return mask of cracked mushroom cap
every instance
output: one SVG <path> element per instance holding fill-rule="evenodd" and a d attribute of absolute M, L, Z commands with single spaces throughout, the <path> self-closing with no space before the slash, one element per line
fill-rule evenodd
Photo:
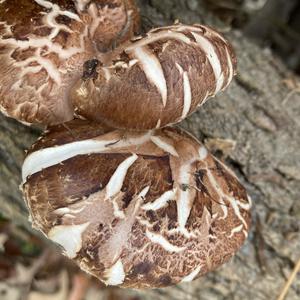
<path fill-rule="evenodd" d="M 84 62 L 95 57 L 105 63 L 105 52 L 110 50 L 115 44 L 120 43 L 130 38 L 137 29 L 139 21 L 137 9 L 133 0 L 95 0 L 91 1 L 85 0 L 8 0 L 0 2 L 0 65 L 1 69 L 0 86 L 0 111 L 6 115 L 26 123 L 54 124 L 73 119 L 73 108 L 68 98 L 69 88 L 80 78 Z"/>
<path fill-rule="evenodd" d="M 115 128 L 138 130 L 158 128 L 179 122 L 193 112 L 208 99 L 228 86 L 236 72 L 236 58 L 232 47 L 228 41 L 212 28 L 201 25 L 192 25 L 175 24 L 175 25 L 153 29 L 143 37 L 139 37 L 125 44 L 119 58 L 114 60 L 112 65 L 103 66 L 95 60 L 87 64 L 82 77 L 71 90 L 70 96 L 77 115 L 90 120 L 101 121 Z"/>
<path fill-rule="evenodd" d="M 182 130 L 169 127 L 160 130 L 135 133 L 112 129 L 80 120 L 75 120 L 68 124 L 69 131 L 60 125 L 51 128 L 32 147 L 28 153 L 23 166 L 23 190 L 34 227 L 42 231 L 47 237 L 61 246 L 68 257 L 75 260 L 82 269 L 95 276 L 108 285 L 136 288 L 155 288 L 193 280 L 225 263 L 240 247 L 247 237 L 250 224 L 250 200 L 245 190 L 231 170 L 213 156 L 194 138 Z"/>

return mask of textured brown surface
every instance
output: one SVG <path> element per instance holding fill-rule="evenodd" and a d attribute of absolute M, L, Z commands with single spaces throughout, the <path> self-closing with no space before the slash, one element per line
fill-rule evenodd
<path fill-rule="evenodd" d="M 53 1 L 37 0 L 1 1 L 0 8 L 0 64 L 1 68 L 0 91 L 0 111 L 23 122 L 47 124 L 59 123 L 73 118 L 73 109 L 68 97 L 70 87 L 81 76 L 84 61 L 97 57 L 100 61 L 104 60 L 104 53 L 130 37 L 138 30 L 139 16 L 133 0 L 94 1 L 74 0 L 57 0 Z"/>
<path fill-rule="evenodd" d="M 238 74 L 225 92 L 218 95 L 190 117 L 182 125 L 202 141 L 210 139 L 227 140 L 236 145 L 225 156 L 221 147 L 214 153 L 221 154 L 228 165 L 237 173 L 253 199 L 253 225 L 248 239 L 242 248 L 232 259 L 217 270 L 190 283 L 180 284 L 169 288 L 141 291 L 127 290 L 121 289 L 118 293 L 122 299 L 129 295 L 134 299 L 153 300 L 225 300 L 268 300 L 277 298 L 282 287 L 299 257 L 300 241 L 300 193 L 299 188 L 300 172 L 299 106 L 300 94 L 290 89 L 282 82 L 286 79 L 299 80 L 287 71 L 269 49 L 262 49 L 238 32 L 230 30 L 212 16 L 200 1 L 188 0 L 142 0 L 140 4 L 142 15 L 147 17 L 142 24 L 146 25 L 149 18 L 157 26 L 172 24 L 176 18 L 185 24 L 204 23 L 225 31 L 228 39 L 233 43 L 238 59 Z M 25 149 L 29 148 L 40 134 L 37 129 L 26 127 L 0 115 L 0 200 L 1 212 L 15 223 L 21 224 L 30 230 L 31 226 L 27 219 L 28 213 L 18 187 L 21 181 L 20 171 Z M 287 300 L 299 300 L 300 279 L 297 277 L 288 293 Z M 103 297 L 102 290 L 96 294 L 105 299 L 112 299 Z M 283 102 L 290 93 L 288 101 Z"/>
<path fill-rule="evenodd" d="M 167 127 L 161 130 L 136 134 L 114 130 L 107 131 L 83 121 L 79 120 L 69 125 L 70 131 L 61 126 L 52 129 L 37 142 L 30 151 L 24 163 L 24 180 L 30 174 L 24 185 L 24 193 L 34 226 L 44 232 L 51 239 L 58 242 L 57 237 L 63 232 L 64 240 L 59 242 L 65 249 L 65 253 L 76 260 L 81 267 L 108 284 L 139 288 L 146 287 L 163 287 L 183 281 L 190 281 L 226 262 L 237 250 L 248 235 L 250 220 L 250 204 L 245 190 L 230 170 L 212 156 L 193 138 L 181 130 Z M 78 155 L 74 153 L 69 157 L 55 162 L 51 162 L 54 157 L 60 156 L 60 150 L 65 145 L 72 146 L 79 142 L 105 142 L 104 148 Z M 76 239 L 71 227 L 88 223 L 87 228 L 80 233 L 80 241 L 76 241 L 76 253 L 66 246 L 66 239 Z M 26 171 L 28 165 L 40 167 L 43 151 L 52 149 L 54 153 L 46 155 L 49 165 L 33 172 Z M 108 272 L 121 262 L 124 278 L 116 280 Z M 88 127 L 92 127 L 90 133 L 84 141 L 80 138 Z M 124 178 L 121 176 L 124 164 L 133 158 L 126 168 Z M 76 149 L 81 151 L 86 146 L 76 144 Z M 120 178 L 120 186 L 116 178 Z"/>
<path fill-rule="evenodd" d="M 193 112 L 210 97 L 227 87 L 231 81 L 236 71 L 236 59 L 230 43 L 214 30 L 208 27 L 199 25 L 189 26 L 179 24 L 171 26 L 153 29 L 146 34 L 144 38 L 139 37 L 124 47 L 124 51 L 115 60 L 113 65 L 104 67 L 99 64 L 94 66 L 93 71 L 78 82 L 72 90 L 71 99 L 74 105 L 76 114 L 92 120 L 104 121 L 111 126 L 117 128 L 141 130 L 157 128 L 182 121 L 185 117 Z"/>

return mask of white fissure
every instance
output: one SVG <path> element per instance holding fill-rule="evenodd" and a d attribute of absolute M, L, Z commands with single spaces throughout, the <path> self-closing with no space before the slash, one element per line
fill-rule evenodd
<path fill-rule="evenodd" d="M 81 22 L 81 21 L 78 15 L 70 11 L 61 10 L 61 9 L 58 5 L 53 3 L 49 1 L 43 0 L 34 0 L 36 3 L 43 7 L 47 9 L 51 9 L 58 15 L 63 15 L 75 20 Z M 56 21 L 55 24 L 57 24 Z M 53 19 L 54 21 L 54 18 Z"/>
<path fill-rule="evenodd" d="M 210 93 L 211 92 L 207 91 L 202 101 L 202 102 L 199 103 L 198 106 L 199 107 L 206 103 L 209 98 Z"/>
<path fill-rule="evenodd" d="M 159 40 L 170 39 L 172 39 L 183 42 L 187 44 L 191 44 L 191 40 L 187 36 L 182 33 L 175 32 L 171 30 L 164 30 L 164 31 L 152 33 L 150 31 L 147 36 L 143 38 L 136 41 L 132 42 L 132 44 L 125 49 L 125 52 L 129 52 L 134 50 L 134 49 L 138 47 L 142 47 L 155 42 Z"/>
<path fill-rule="evenodd" d="M 194 279 L 199 273 L 201 269 L 201 266 L 198 266 L 198 267 L 194 269 L 191 273 L 186 276 L 182 278 L 181 282 L 189 282 L 193 280 L 194 280 Z"/>
<path fill-rule="evenodd" d="M 46 168 L 53 166 L 78 155 L 82 155 L 107 152 L 113 149 L 123 148 L 124 147 L 137 146 L 146 142 L 150 140 L 152 132 L 148 132 L 137 137 L 124 139 L 120 140 L 119 137 L 109 140 L 105 140 L 105 136 L 104 134 L 102 141 L 99 136 L 98 138 L 81 141 L 73 142 L 66 144 L 42 149 L 34 152 L 27 156 L 24 162 L 22 169 L 22 173 L 23 183 L 25 182 L 27 177 L 41 171 Z"/>
<path fill-rule="evenodd" d="M 137 154 L 133 154 L 133 155 L 125 159 L 117 168 L 114 173 L 111 177 L 106 187 L 106 199 L 114 196 L 118 193 L 119 193 L 122 187 L 127 173 L 129 168 L 131 167 L 138 158 Z"/>
<path fill-rule="evenodd" d="M 184 104 L 181 118 L 184 119 L 188 114 L 190 110 L 192 101 L 192 94 L 189 77 L 188 78 L 188 73 L 185 71 L 183 74 L 183 78 L 184 96 Z"/>
<path fill-rule="evenodd" d="M 191 163 L 187 163 L 180 168 L 179 173 L 178 183 L 184 187 L 179 187 L 178 192 L 177 205 L 178 223 L 180 232 L 184 234 L 186 232 L 186 228 L 185 227 L 191 211 L 192 205 L 192 198 L 191 192 L 195 193 L 195 191 L 191 189 L 190 184 L 191 172 L 192 168 L 191 167 Z"/>
<path fill-rule="evenodd" d="M 157 129 L 159 129 L 161 125 L 161 120 L 160 118 L 157 122 L 156 126 L 154 127 Z"/>
<path fill-rule="evenodd" d="M 71 208 L 65 207 L 59 208 L 53 211 L 56 214 L 62 216 L 70 215 L 74 214 L 78 214 L 79 213 L 85 209 L 84 205 L 83 207 L 79 208 L 75 208 L 69 209 Z"/>
<path fill-rule="evenodd" d="M 83 224 L 77 225 L 62 225 L 56 226 L 51 229 L 48 234 L 48 237 L 53 241 L 61 245 L 65 250 L 65 254 L 70 258 L 75 258 L 77 254 L 80 250 L 82 246 L 82 236 L 85 230 L 86 230 L 90 223 L 88 222 Z"/>
<path fill-rule="evenodd" d="M 50 1 L 40 0 L 34 0 L 36 3 L 43 7 L 47 9 L 51 9 L 53 6 L 53 5 Z"/>
<path fill-rule="evenodd" d="M 237 202 L 233 197 L 226 195 L 226 198 L 230 203 L 233 209 L 236 216 L 238 217 L 245 227 L 246 228 L 248 228 L 247 222 L 245 220 L 242 216 Z"/>
<path fill-rule="evenodd" d="M 10 38 L 3 40 L 2 38 L 2 42 L 4 42 L 17 48 L 23 49 L 27 49 L 31 47 L 36 48 L 40 48 L 47 47 L 49 52 L 52 52 L 58 55 L 61 60 L 65 60 L 68 59 L 74 55 L 80 53 L 84 51 L 83 43 L 82 42 L 82 47 L 78 48 L 78 47 L 63 48 L 60 44 L 54 43 L 48 38 L 47 37 L 37 38 L 32 37 L 30 40 L 16 40 L 12 38 Z"/>
<path fill-rule="evenodd" d="M 232 229 L 230 235 L 227 237 L 231 238 L 234 234 L 242 231 L 243 229 L 243 224 L 240 224 L 240 225 Z"/>
<path fill-rule="evenodd" d="M 178 31 L 179 32 L 189 31 L 198 32 L 202 34 L 203 34 L 203 28 L 200 28 L 205 26 L 203 26 L 199 27 L 191 25 L 187 25 L 179 24 L 178 25 L 174 25 L 172 26 L 174 30 Z"/>
<path fill-rule="evenodd" d="M 10 46 L 15 49 L 25 50 L 31 48 L 35 48 L 36 50 L 34 54 L 28 59 L 22 62 L 15 62 L 13 66 L 22 68 L 19 74 L 19 79 L 12 85 L 12 89 L 20 89 L 24 80 L 24 76 L 30 73 L 37 73 L 43 68 L 49 76 L 56 84 L 60 85 L 62 81 L 61 76 L 61 72 L 63 72 L 52 60 L 44 57 L 50 53 L 55 53 L 62 60 L 66 60 L 76 54 L 84 52 L 85 48 L 85 38 L 87 35 L 87 25 L 80 35 L 79 40 L 81 44 L 77 47 L 71 47 L 67 48 L 53 41 L 61 31 L 72 33 L 72 30 L 66 25 L 57 23 L 57 17 L 61 15 L 66 16 L 69 18 L 78 22 L 82 22 L 77 14 L 67 10 L 62 10 L 59 5 L 55 4 L 50 1 L 40 0 L 33 0 L 40 6 L 50 11 L 48 12 L 42 12 L 43 16 L 42 18 L 44 25 L 49 27 L 51 31 L 48 36 L 42 37 L 30 36 L 28 40 L 17 40 L 11 37 L 6 39 L 0 38 L 0 42 Z M 39 66 L 32 67 L 31 63 L 37 63 Z M 43 54 L 40 53 L 43 49 Z M 11 28 L 10 30 L 9 30 L 12 35 Z M 8 26 L 6 26 L 6 27 L 8 31 Z"/>
<path fill-rule="evenodd" d="M 157 234 L 152 232 L 147 229 L 146 231 L 146 235 L 151 242 L 157 244 L 158 244 L 164 249 L 169 252 L 180 252 L 186 249 L 186 247 L 179 247 L 170 243 L 167 239 L 162 236 L 163 235 Z"/>
<path fill-rule="evenodd" d="M 184 119 L 188 114 L 189 113 L 192 101 L 192 94 L 190 82 L 188 75 L 188 72 L 183 70 L 183 68 L 177 63 L 176 62 L 176 66 L 182 76 L 183 80 L 183 108 L 182 112 L 181 119 Z"/>
<path fill-rule="evenodd" d="M 51 3 L 50 1 L 40 0 L 34 0 L 36 3 L 43 7 L 47 9 L 51 9 L 51 11 L 44 16 L 45 25 L 49 26 L 52 30 L 48 38 L 51 40 L 55 38 L 60 32 L 61 31 L 72 33 L 72 30 L 67 26 L 66 25 L 57 23 L 56 18 L 60 15 L 66 16 L 71 19 L 78 21 L 76 22 L 81 22 L 81 21 L 78 15 L 70 11 L 61 10 L 61 8 L 56 4 Z"/>
<path fill-rule="evenodd" d="M 64 145 L 42 149 L 32 153 L 25 159 L 22 170 L 23 176 L 23 182 L 25 182 L 26 178 L 31 175 L 51 166 L 58 164 L 66 160 L 79 155 L 89 154 L 96 153 L 100 153 L 107 150 L 107 146 L 111 143 L 117 142 L 117 140 L 108 141 L 87 140 L 81 141 L 70 143 Z"/>
<path fill-rule="evenodd" d="M 119 285 L 123 283 L 125 278 L 125 274 L 123 264 L 120 258 L 113 266 L 104 272 L 104 280 L 103 280 L 106 285 Z"/>
<path fill-rule="evenodd" d="M 199 154 L 199 158 L 200 160 L 204 160 L 206 159 L 208 155 L 208 151 L 207 150 L 204 146 L 200 146 L 198 153 Z"/>
<path fill-rule="evenodd" d="M 207 166 L 206 171 L 206 172 L 208 179 L 213 187 L 217 193 L 219 197 L 219 200 L 221 208 L 223 212 L 223 217 L 222 215 L 221 219 L 226 219 L 228 215 L 228 209 L 224 201 L 224 194 L 223 192 L 216 181 L 209 168 Z"/>
<path fill-rule="evenodd" d="M 227 83 L 225 87 L 226 88 L 230 83 L 234 75 L 234 73 L 232 61 L 228 50 L 227 47 L 225 47 L 226 55 L 228 66 L 228 76 Z"/>
<path fill-rule="evenodd" d="M 237 217 L 242 223 L 245 228 L 249 228 L 248 227 L 247 223 L 241 214 L 239 207 L 239 205 L 242 209 L 246 209 L 246 210 L 250 209 L 251 205 L 249 202 L 249 204 L 245 204 L 226 194 L 222 190 L 209 169 L 208 167 L 207 170 L 207 174 L 208 178 L 211 183 L 212 186 L 215 190 L 219 196 L 220 205 L 223 211 L 223 215 L 222 219 L 225 219 L 228 215 L 228 209 L 224 201 L 225 198 L 228 201 L 232 207 L 234 212 Z"/>
<path fill-rule="evenodd" d="M 157 136 L 151 136 L 151 141 L 157 146 L 164 151 L 168 153 L 169 153 L 174 156 L 179 157 L 179 155 L 174 146 L 170 144 L 161 137 Z"/>
<path fill-rule="evenodd" d="M 107 185 L 106 186 L 106 195 L 105 199 L 111 199 L 113 207 L 115 217 L 123 219 L 125 218 L 125 216 L 124 212 L 120 209 L 118 204 L 117 201 L 117 195 L 121 190 L 122 187 L 129 168 L 131 167 L 138 158 L 137 154 L 133 154 L 133 155 L 124 160 L 117 168 L 111 177 Z"/>
<path fill-rule="evenodd" d="M 99 25 L 103 19 L 98 16 L 98 11 L 97 7 L 95 3 L 91 3 L 89 6 L 88 11 L 92 18 L 92 22 L 90 26 L 89 31 L 92 37 L 94 36 L 95 32 L 99 26 Z"/>
<path fill-rule="evenodd" d="M 46 25 L 52 28 L 51 34 L 49 35 L 49 39 L 51 40 L 56 37 L 59 33 L 61 31 L 72 33 L 72 30 L 67 26 L 66 25 L 57 23 L 56 20 L 57 16 L 62 15 L 66 16 L 70 18 L 79 22 L 81 22 L 81 21 L 78 15 L 73 13 L 69 11 L 65 11 L 61 10 L 59 6 L 48 1 L 39 0 L 35 0 L 38 4 L 46 8 L 51 10 L 49 13 L 45 14 L 44 20 Z"/>
<path fill-rule="evenodd" d="M 164 193 L 158 198 L 152 202 L 147 203 L 142 206 L 142 209 L 147 210 L 158 210 L 166 206 L 169 201 L 175 199 L 176 193 L 176 189 L 172 189 Z"/>
<path fill-rule="evenodd" d="M 150 186 L 146 186 L 138 195 L 138 198 L 143 198 L 141 199 L 145 198 L 150 189 Z"/>
<path fill-rule="evenodd" d="M 160 62 L 156 55 L 144 46 L 145 47 L 136 47 L 131 50 L 126 49 L 125 51 L 130 54 L 130 53 L 139 61 L 141 68 L 144 72 L 147 78 L 151 84 L 155 85 L 161 96 L 162 100 L 163 106 L 166 106 L 167 100 L 167 85 L 164 73 Z"/>
<path fill-rule="evenodd" d="M 248 203 L 244 203 L 238 200 L 236 200 L 236 201 L 238 205 L 239 206 L 243 209 L 246 210 L 250 210 L 252 206 L 252 204 L 251 199 L 249 195 L 247 195 L 247 197 Z"/>
<path fill-rule="evenodd" d="M 181 186 L 178 190 L 178 197 L 176 200 L 177 205 L 178 223 L 178 229 L 180 233 L 187 237 L 191 235 L 185 227 L 191 211 L 193 203 L 193 198 L 192 193 L 195 193 L 195 189 L 191 188 L 191 184 L 190 179 L 191 181 L 192 165 L 193 163 L 199 160 L 206 160 L 208 153 L 205 147 L 200 146 L 198 150 L 198 156 L 196 156 L 192 159 L 181 166 L 179 170 L 178 182 Z"/>
<path fill-rule="evenodd" d="M 121 210 L 117 202 L 116 201 L 115 197 L 113 200 L 112 198 L 113 212 L 115 217 L 121 219 L 125 219 L 125 214 L 123 210 Z"/>
<path fill-rule="evenodd" d="M 201 35 L 194 32 L 191 32 L 198 44 L 205 53 L 208 59 L 213 70 L 216 82 L 215 93 L 219 92 L 221 89 L 223 85 L 224 80 L 224 76 L 222 72 L 222 69 L 220 60 L 216 52 L 212 43 L 206 38 Z"/>

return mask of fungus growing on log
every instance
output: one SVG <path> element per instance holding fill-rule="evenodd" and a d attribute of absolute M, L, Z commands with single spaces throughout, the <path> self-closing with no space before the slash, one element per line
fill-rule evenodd
<path fill-rule="evenodd" d="M 138 37 L 124 45 L 119 57 L 115 58 L 111 65 L 96 64 L 89 76 L 84 76 L 71 90 L 71 100 L 74 106 L 76 115 L 91 120 L 103 122 L 115 128 L 135 130 L 153 129 L 176 123 L 181 121 L 194 111 L 209 98 L 228 86 L 236 72 L 236 60 L 233 49 L 227 40 L 210 27 L 199 25 L 190 26 L 178 24 L 150 30 L 144 37 Z M 84 69 L 84 75 L 88 74 Z"/>
<path fill-rule="evenodd" d="M 133 0 L 95 0 L 91 1 L 81 0 L 10 0 L 0 2 L 0 65 L 1 69 L 0 86 L 0 111 L 6 115 L 26 123 L 57 124 L 73 119 L 73 107 L 69 100 L 69 91 L 72 85 L 80 78 L 84 62 L 96 57 L 104 63 L 112 49 L 133 36 L 134 32 L 138 32 L 139 18 L 138 10 Z"/>
<path fill-rule="evenodd" d="M 33 226 L 62 247 L 65 254 L 76 262 L 82 269 L 95 276 L 108 285 L 136 288 L 147 288 L 162 287 L 195 279 L 209 271 L 213 270 L 228 260 L 240 247 L 247 237 L 250 224 L 250 200 L 245 190 L 231 170 L 209 153 L 200 142 L 182 130 L 170 127 L 151 131 L 133 132 L 113 129 L 81 119 L 67 123 L 68 131 L 61 125 L 51 127 L 32 147 L 27 154 L 23 167 L 23 189 Z"/>

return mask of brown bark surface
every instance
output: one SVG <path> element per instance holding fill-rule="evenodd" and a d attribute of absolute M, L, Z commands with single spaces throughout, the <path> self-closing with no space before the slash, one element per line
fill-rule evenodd
<path fill-rule="evenodd" d="M 238 253 L 230 262 L 204 277 L 191 283 L 183 284 L 171 288 L 143 291 L 122 291 L 123 295 L 128 293 L 143 299 L 254 299 L 263 300 L 276 299 L 292 269 L 300 257 L 300 96 L 293 82 L 299 80 L 288 73 L 281 62 L 267 49 L 260 48 L 246 38 L 239 31 L 227 31 L 226 36 L 234 44 L 238 59 L 238 75 L 227 90 L 208 102 L 181 125 L 203 141 L 214 153 L 222 158 L 237 174 L 246 187 L 253 200 L 253 224 L 249 239 Z M 39 129 L 27 127 L 0 115 L 0 203 L 1 213 L 15 222 L 30 227 L 27 217 L 27 211 L 18 187 L 20 183 L 21 166 L 25 151 L 35 140 L 39 134 Z M 155 25 L 171 24 L 176 18 L 185 23 L 204 23 L 215 26 L 222 30 L 222 23 L 214 19 L 200 2 L 195 0 L 155 0 L 147 1 L 140 1 L 144 24 L 148 24 L 150 19 Z M 300 298 L 300 277 L 298 276 L 289 291 L 287 299 L 295 300 Z"/>

